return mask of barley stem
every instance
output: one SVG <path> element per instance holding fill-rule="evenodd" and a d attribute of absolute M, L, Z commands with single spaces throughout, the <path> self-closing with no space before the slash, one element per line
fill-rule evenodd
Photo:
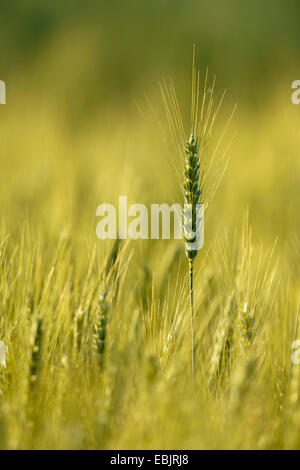
<path fill-rule="evenodd" d="M 193 259 L 189 259 L 189 270 L 190 292 L 190 315 L 191 337 L 191 361 L 192 375 L 194 378 L 195 366 L 195 353 L 194 342 L 195 344 L 194 337 L 194 314 L 193 283 Z"/>

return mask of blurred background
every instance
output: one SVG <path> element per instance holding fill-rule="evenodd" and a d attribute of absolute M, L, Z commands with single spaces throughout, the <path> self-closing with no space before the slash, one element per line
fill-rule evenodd
<path fill-rule="evenodd" d="M 300 258 L 300 105 L 292 105 L 292 82 L 300 79 L 300 0 L 249 1 L 233 0 L 72 0 L 0 0 L 0 79 L 7 83 L 6 105 L 0 105 L 0 336 L 8 347 L 7 372 L 0 373 L 0 384 L 10 384 L 0 397 L 0 447 L 15 448 L 168 448 L 299 448 L 299 393 L 292 407 L 286 407 L 289 386 L 291 345 L 299 310 Z M 211 78 L 216 73 L 214 110 L 225 88 L 227 92 L 217 118 L 207 156 L 210 160 L 236 103 L 237 107 L 214 161 L 229 160 L 225 174 L 205 217 L 205 244 L 195 262 L 195 322 L 199 348 L 199 387 L 195 395 L 187 361 L 190 344 L 187 287 L 187 262 L 181 240 L 141 240 L 127 244 L 121 276 L 120 297 L 109 315 L 108 341 L 108 376 L 97 373 L 93 365 L 94 331 L 101 281 L 110 243 L 96 239 L 96 207 L 105 202 L 117 204 L 119 195 L 128 195 L 128 203 L 175 203 L 182 197 L 181 187 L 174 178 L 175 156 L 166 132 L 167 126 L 159 81 L 173 79 L 189 138 L 192 57 L 194 43 L 202 88 L 207 67 Z M 239 317 L 247 319 L 254 345 L 250 357 L 261 360 L 253 375 L 233 385 L 227 379 L 227 365 L 219 400 L 213 400 L 206 379 L 211 357 L 216 364 L 237 358 L 235 373 L 240 371 L 239 347 L 233 357 L 228 350 L 236 317 L 223 327 L 231 308 L 231 298 L 239 300 Z M 27 359 L 36 355 L 36 343 L 29 349 L 32 322 L 38 314 L 45 319 L 41 374 L 32 403 L 27 406 Z M 231 410 L 231 390 L 242 396 L 237 412 Z M 290 439 L 286 430 L 289 410 L 294 410 Z M 251 229 L 240 227 L 248 210 Z M 74 347 L 83 327 L 82 345 Z M 220 318 L 221 340 L 216 335 Z M 7 442 L 1 437 L 7 425 Z M 155 116 L 162 122 L 161 130 Z"/>
<path fill-rule="evenodd" d="M 247 5 L 237 0 L 211 2 L 207 0 L 189 0 L 185 2 L 175 0 L 127 1 L 113 0 L 109 2 L 88 0 L 84 3 L 79 1 L 63 2 L 56 0 L 49 2 L 16 0 L 1 2 L 1 73 L 10 85 L 10 103 L 15 95 L 15 86 L 21 92 L 35 91 L 47 95 L 49 101 L 58 101 L 62 107 L 68 107 L 70 112 L 82 113 L 128 103 L 130 97 L 135 95 L 167 74 L 185 82 L 189 78 L 192 44 L 196 42 L 199 62 L 204 67 L 208 66 L 220 79 L 223 87 L 229 88 L 238 102 L 256 105 L 261 101 L 271 97 L 279 79 L 287 79 L 289 84 L 293 76 L 298 73 L 299 41 L 298 21 L 300 6 L 296 0 L 263 2 L 256 0 Z"/>
<path fill-rule="evenodd" d="M 231 225 L 248 205 L 259 234 L 272 239 L 279 233 L 285 238 L 299 229 L 299 153 L 300 107 L 291 104 L 291 83 L 300 77 L 299 4 L 296 0 L 264 2 L 257 0 L 247 3 L 236 0 L 211 2 L 207 0 L 151 0 L 63 2 L 59 1 L 15 0 L 11 2 L 3 0 L 1 4 L 0 27 L 0 78 L 7 84 L 7 104 L 0 107 L 1 171 L 1 208 L 2 218 L 11 231 L 19 230 L 21 221 L 27 218 L 43 222 L 47 233 L 57 233 L 57 222 L 62 226 L 72 224 L 75 219 L 93 230 L 95 226 L 95 210 L 98 204 L 126 191 L 141 202 L 155 194 L 157 200 L 173 199 L 166 182 L 162 184 L 154 175 L 163 169 L 161 140 L 147 110 L 141 115 L 134 103 L 139 103 L 142 109 L 146 94 L 159 116 L 163 115 L 158 83 L 162 79 L 172 77 L 184 110 L 189 110 L 192 52 L 193 43 L 197 48 L 197 64 L 202 72 L 209 66 L 209 71 L 217 76 L 217 97 L 227 88 L 227 96 L 218 121 L 219 130 L 223 129 L 234 104 L 239 103 L 229 135 L 237 132 L 229 153 L 230 163 L 215 202 L 213 224 Z"/>

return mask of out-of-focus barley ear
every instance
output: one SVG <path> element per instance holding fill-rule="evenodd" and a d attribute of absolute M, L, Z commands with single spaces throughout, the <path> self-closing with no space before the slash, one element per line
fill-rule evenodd
<path fill-rule="evenodd" d="M 245 302 L 244 306 L 239 312 L 239 327 L 241 335 L 241 339 L 244 346 L 247 350 L 254 342 L 256 336 L 255 325 L 255 314 L 251 310 L 247 302 Z"/>
<path fill-rule="evenodd" d="M 166 291 L 167 292 L 171 274 L 173 270 L 177 265 L 177 270 L 180 265 L 180 261 L 181 255 L 183 252 L 183 250 L 181 246 L 174 246 L 171 255 L 167 251 L 168 259 L 169 260 L 166 264 L 165 268 L 162 273 L 160 280 L 159 289 L 160 295 L 162 298 Z"/>
<path fill-rule="evenodd" d="M 237 312 L 236 293 L 234 291 L 229 298 L 223 315 L 220 320 L 215 337 L 209 375 L 209 384 L 211 388 L 214 388 L 222 378 L 224 373 L 230 371 L 230 364 L 231 352 L 233 345 L 234 334 Z"/>
<path fill-rule="evenodd" d="M 121 239 L 117 238 L 114 243 L 107 258 L 105 269 L 102 274 L 102 291 L 101 295 L 109 292 L 107 291 L 112 290 L 111 301 L 113 305 L 115 303 L 118 296 L 119 290 L 119 281 L 120 283 L 119 275 L 119 271 L 120 257 L 121 251 L 124 246 Z"/>
<path fill-rule="evenodd" d="M 259 361 L 257 355 L 253 354 L 253 346 L 256 335 L 255 326 L 255 313 L 251 311 L 251 308 L 246 301 L 241 309 L 239 307 L 237 316 L 238 318 L 235 339 L 237 344 L 238 356 L 236 359 L 237 364 L 231 378 L 230 391 L 230 409 L 233 415 L 238 415 L 241 411 L 248 395 L 251 383 Z"/>
<path fill-rule="evenodd" d="M 105 270 L 105 278 L 108 278 L 113 268 L 116 264 L 117 263 L 120 250 L 122 241 L 121 239 L 117 238 L 113 245 L 112 249 L 111 250 L 107 259 Z"/>
<path fill-rule="evenodd" d="M 253 357 L 240 362 L 233 375 L 231 384 L 230 397 L 230 408 L 233 415 L 239 415 L 245 403 L 247 397 L 250 392 L 250 387 L 257 367 L 258 361 L 258 357 Z"/>
<path fill-rule="evenodd" d="M 143 264 L 140 269 L 139 278 L 137 285 L 135 289 L 136 300 L 140 307 L 142 312 L 146 312 L 150 307 L 152 291 L 153 277 L 151 268 L 147 264 Z"/>
<path fill-rule="evenodd" d="M 8 348 L 4 342 L 4 341 L 0 340 L 0 406 L 1 404 L 1 398 L 3 395 L 8 382 L 8 379 L 9 375 L 7 366 Z"/>
<path fill-rule="evenodd" d="M 33 313 L 34 309 L 34 296 L 32 291 L 30 291 L 29 293 L 28 291 L 26 302 L 26 309 L 27 313 L 29 316 Z"/>
<path fill-rule="evenodd" d="M 85 316 L 85 312 L 82 308 L 81 305 L 76 312 L 74 316 L 72 325 L 71 330 L 71 335 L 73 346 L 75 349 L 80 350 L 81 347 L 82 337 L 83 328 Z"/>
<path fill-rule="evenodd" d="M 148 354 L 145 359 L 145 365 L 146 379 L 147 385 L 153 385 L 157 377 L 159 368 L 158 365 L 156 357 L 152 354 Z"/>
<path fill-rule="evenodd" d="M 29 371 L 29 375 L 30 387 L 32 388 L 37 381 L 40 364 L 41 358 L 41 351 L 43 339 L 43 318 L 39 317 L 35 321 L 33 327 L 31 340 L 30 345 L 30 356 Z"/>
<path fill-rule="evenodd" d="M 96 352 L 99 363 L 100 369 L 103 370 L 104 364 L 105 343 L 106 335 L 106 329 L 110 307 L 107 300 L 107 294 L 105 293 L 100 296 L 98 303 L 98 307 L 96 316 L 96 320 L 94 326 L 94 340 Z"/>
<path fill-rule="evenodd" d="M 121 243 L 121 239 L 117 239 L 114 244 L 107 258 L 106 265 L 101 277 L 101 290 L 96 311 L 94 325 L 94 333 L 93 337 L 96 354 L 101 371 L 104 367 L 105 352 L 106 348 L 107 326 L 111 309 L 117 295 L 119 283 L 118 270 L 119 272 L 119 259 Z"/>

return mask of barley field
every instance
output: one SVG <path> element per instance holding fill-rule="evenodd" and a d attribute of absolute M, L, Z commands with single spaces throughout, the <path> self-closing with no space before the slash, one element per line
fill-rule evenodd
<path fill-rule="evenodd" d="M 170 35 L 160 51 L 158 38 L 153 38 L 153 49 L 136 44 L 137 52 L 112 47 L 122 38 L 122 16 L 104 8 L 99 36 L 93 13 L 80 11 L 65 24 L 52 25 L 40 19 L 29 26 L 20 12 L 21 33 L 6 43 L 8 52 L 3 60 L 0 79 L 6 80 L 8 102 L 0 107 L 0 449 L 300 449 L 300 366 L 292 361 L 293 341 L 300 339 L 300 133 L 299 108 L 291 103 L 291 83 L 297 76 L 296 49 L 277 52 L 288 65 L 279 73 L 272 62 L 263 79 L 252 65 L 251 80 L 245 84 L 238 68 L 239 50 L 235 48 L 230 71 L 214 49 L 209 49 L 211 34 L 204 27 L 197 39 L 197 26 L 203 24 L 175 2 L 174 24 L 179 28 L 166 27 Z M 195 41 L 201 93 L 205 88 L 206 69 L 209 65 L 208 101 L 213 95 L 212 109 L 216 111 L 226 89 L 204 152 L 209 163 L 213 157 L 212 178 L 207 179 L 209 197 L 205 203 L 205 244 L 194 259 L 193 312 L 194 347 L 192 352 L 190 313 L 189 262 L 183 240 L 99 240 L 96 235 L 98 205 L 105 202 L 118 206 L 119 195 L 127 195 L 129 204 L 184 203 L 180 178 L 184 171 L 179 165 L 172 134 L 178 123 L 171 112 L 171 131 L 159 82 L 169 90 L 171 76 L 181 110 L 186 143 L 190 134 L 192 50 Z M 133 17 L 130 41 L 150 36 L 150 25 L 143 31 L 138 12 Z M 153 9 L 145 6 L 142 14 L 159 11 L 160 27 L 166 24 L 169 11 L 154 1 Z M 261 66 L 266 49 L 256 61 L 257 48 L 251 43 L 249 62 Z M 170 44 L 176 35 L 181 46 L 175 51 Z M 91 43 L 102 52 L 98 63 Z M 284 2 L 276 1 L 278 19 Z M 112 41 L 111 49 L 103 47 L 101 41 Z M 107 39 L 116 26 L 117 39 Z M 46 41 L 38 28 L 51 33 Z M 154 26 L 157 16 L 153 13 L 148 22 Z M 53 10 L 59 15 L 59 3 L 53 2 Z M 9 38 L 7 31 L 2 29 L 1 38 Z M 287 24 L 294 24 L 291 16 L 286 15 Z M 199 39 L 205 38 L 208 53 Z M 224 32 L 230 29 L 224 17 Z M 212 94 L 214 72 L 217 76 Z M 260 10 L 257 1 L 252 10 Z M 261 91 L 255 91 L 260 79 Z"/>

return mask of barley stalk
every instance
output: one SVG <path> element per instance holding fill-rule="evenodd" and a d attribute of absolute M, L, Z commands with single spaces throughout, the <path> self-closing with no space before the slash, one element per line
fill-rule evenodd
<path fill-rule="evenodd" d="M 184 228 L 189 227 L 192 233 L 185 231 L 185 249 L 189 264 L 189 285 L 190 307 L 191 346 L 191 362 L 192 374 L 194 377 L 195 369 L 195 351 L 194 312 L 194 289 L 193 282 L 194 266 L 193 261 L 198 252 L 196 249 L 191 249 L 191 244 L 196 241 L 197 233 L 197 214 L 196 212 L 197 206 L 200 202 L 200 198 L 202 191 L 199 184 L 199 177 L 200 161 L 198 153 L 198 144 L 192 133 L 186 145 L 186 156 L 184 170 L 184 194 L 185 202 L 191 210 L 191 214 L 187 217 L 185 210 L 185 217 Z"/>
<path fill-rule="evenodd" d="M 186 140 L 186 132 L 180 108 L 172 81 L 168 85 L 165 81 L 161 85 L 161 91 L 170 133 L 172 153 L 180 157 L 177 161 L 173 159 L 175 172 L 183 189 L 184 200 L 186 207 L 184 211 L 184 233 L 185 249 L 189 265 L 189 281 L 190 319 L 191 337 L 191 361 L 192 375 L 195 375 L 195 341 L 194 318 L 194 259 L 198 252 L 197 242 L 199 235 L 197 205 L 204 204 L 206 209 L 218 187 L 226 167 L 226 160 L 224 160 L 228 147 L 225 150 L 223 155 L 218 164 L 216 156 L 232 117 L 232 113 L 218 142 L 213 152 L 208 152 L 208 143 L 210 139 L 218 111 L 222 104 L 225 95 L 225 91 L 214 109 L 213 98 L 215 83 L 215 76 L 210 82 L 207 70 L 204 79 L 204 85 L 202 90 L 200 84 L 200 72 L 195 67 L 195 47 L 193 53 L 192 78 L 191 114 L 190 126 L 190 138 Z M 182 182 L 182 168 L 184 168 L 184 173 Z M 210 153 L 210 160 L 205 158 Z"/>
<path fill-rule="evenodd" d="M 191 338 L 191 360 L 192 374 L 194 377 L 195 369 L 195 343 L 194 322 L 194 314 L 193 283 L 193 259 L 189 259 L 189 267 L 190 289 L 190 316 Z"/>

